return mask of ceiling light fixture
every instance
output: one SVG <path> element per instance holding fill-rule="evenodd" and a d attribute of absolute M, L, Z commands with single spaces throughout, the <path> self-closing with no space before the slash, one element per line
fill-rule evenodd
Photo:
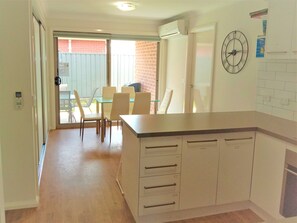
<path fill-rule="evenodd" d="M 122 11 L 130 11 L 135 10 L 136 7 L 134 3 L 130 2 L 119 2 L 116 4 L 118 9 Z"/>

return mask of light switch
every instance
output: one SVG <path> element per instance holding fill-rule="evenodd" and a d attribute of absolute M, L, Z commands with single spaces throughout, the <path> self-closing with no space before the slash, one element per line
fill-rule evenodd
<path fill-rule="evenodd" d="M 18 111 L 19 110 L 23 108 L 23 101 L 22 92 L 15 92 L 15 107 Z"/>

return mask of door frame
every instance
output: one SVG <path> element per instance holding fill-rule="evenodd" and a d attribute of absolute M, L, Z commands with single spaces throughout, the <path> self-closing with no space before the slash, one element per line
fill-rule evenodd
<path fill-rule="evenodd" d="M 211 80 L 210 101 L 210 112 L 212 111 L 213 103 L 213 95 L 214 73 L 215 58 L 216 42 L 216 30 L 217 24 L 215 23 L 211 23 L 209 24 L 193 27 L 193 28 L 189 30 L 188 39 L 189 42 L 188 47 L 188 55 L 187 55 L 189 59 L 187 63 L 187 67 L 188 69 L 186 82 L 185 103 L 185 112 L 190 113 L 192 113 L 193 107 L 193 98 L 192 89 L 194 85 L 195 77 L 195 66 L 196 56 L 195 51 L 196 49 L 195 44 L 196 36 L 200 33 L 206 32 L 212 30 L 214 31 L 213 50 L 213 61 L 211 69 Z"/>

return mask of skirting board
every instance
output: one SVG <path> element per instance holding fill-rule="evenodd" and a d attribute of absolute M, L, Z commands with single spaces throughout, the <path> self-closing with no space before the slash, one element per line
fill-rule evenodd
<path fill-rule="evenodd" d="M 270 222 L 274 222 L 275 219 L 274 219 L 269 215 L 265 212 L 249 201 L 243 201 L 245 202 L 240 202 L 229 204 L 212 206 L 185 210 L 176 211 L 167 213 L 150 215 L 142 216 L 137 219 L 136 220 L 137 223 L 150 223 L 152 222 L 157 223 L 187 219 L 217 214 L 246 209 L 250 209 L 253 211 L 261 218 L 265 221 Z"/>
<path fill-rule="evenodd" d="M 39 203 L 39 197 L 37 196 L 35 200 L 22 201 L 16 202 L 6 202 L 5 205 L 5 210 L 13 210 L 17 209 L 32 208 L 38 207 Z"/>

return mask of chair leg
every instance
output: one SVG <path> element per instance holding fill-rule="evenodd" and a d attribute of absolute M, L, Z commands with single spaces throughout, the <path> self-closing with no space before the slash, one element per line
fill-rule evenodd
<path fill-rule="evenodd" d="M 104 128 L 103 126 L 104 132 L 104 138 L 106 134 L 106 132 L 107 120 L 105 118 L 104 121 Z"/>
<path fill-rule="evenodd" d="M 83 119 L 82 128 L 82 140 L 83 142 L 84 132 L 84 123 L 85 121 Z"/>
<path fill-rule="evenodd" d="M 80 119 L 80 135 L 81 137 L 82 125 L 82 116 Z"/>
<path fill-rule="evenodd" d="M 96 121 L 96 132 L 97 136 L 99 131 L 98 130 L 99 123 L 98 125 L 98 122 L 100 121 Z"/>
<path fill-rule="evenodd" d="M 110 123 L 110 142 L 111 144 L 111 140 L 112 128 L 112 121 L 108 122 Z"/>

